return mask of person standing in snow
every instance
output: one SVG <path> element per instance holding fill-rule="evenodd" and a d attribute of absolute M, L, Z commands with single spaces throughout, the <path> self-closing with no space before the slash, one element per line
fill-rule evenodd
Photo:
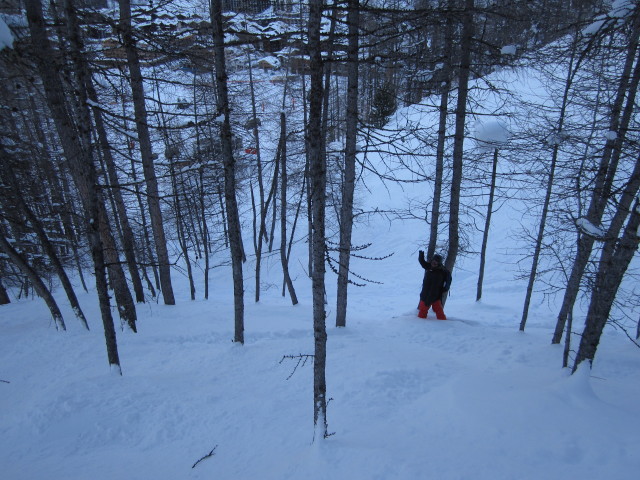
<path fill-rule="evenodd" d="M 428 263 L 424 257 L 424 250 L 419 251 L 419 262 L 425 271 L 418 309 L 418 317 L 423 318 L 427 318 L 427 313 L 431 307 L 435 313 L 438 320 L 446 320 L 446 316 L 443 309 L 442 300 L 443 294 L 448 291 L 451 284 L 452 278 L 451 274 L 442 264 L 442 256 L 435 254 Z"/>

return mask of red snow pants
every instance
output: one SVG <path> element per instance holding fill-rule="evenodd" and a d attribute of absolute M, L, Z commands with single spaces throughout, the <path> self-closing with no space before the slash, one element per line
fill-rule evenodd
<path fill-rule="evenodd" d="M 443 310 L 442 304 L 440 300 L 438 300 L 431 304 L 432 305 L 427 305 L 422 301 L 419 302 L 418 311 L 418 317 L 422 318 L 426 318 L 430 307 L 432 308 L 435 313 L 438 320 L 447 320 L 446 316 Z"/>

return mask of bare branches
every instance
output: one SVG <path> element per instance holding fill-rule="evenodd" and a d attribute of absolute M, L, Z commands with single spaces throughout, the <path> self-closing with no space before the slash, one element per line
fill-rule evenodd
<path fill-rule="evenodd" d="M 282 364 L 285 359 L 297 360 L 297 362 L 293 369 L 291 373 L 287 378 L 288 381 L 294 375 L 296 371 L 300 366 L 304 367 L 309 360 L 315 357 L 315 355 L 309 354 L 301 354 L 297 355 L 286 355 L 280 360 L 279 364 Z"/>

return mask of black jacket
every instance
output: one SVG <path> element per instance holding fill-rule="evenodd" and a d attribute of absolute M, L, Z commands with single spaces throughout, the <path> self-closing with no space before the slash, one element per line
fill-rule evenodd
<path fill-rule="evenodd" d="M 424 259 L 424 253 L 420 250 L 419 259 L 420 264 L 425 270 L 422 288 L 420 295 L 420 300 L 424 302 L 426 305 L 430 305 L 436 301 L 441 300 L 444 292 L 448 291 L 452 280 L 451 274 L 444 266 L 439 263 L 434 267 Z"/>

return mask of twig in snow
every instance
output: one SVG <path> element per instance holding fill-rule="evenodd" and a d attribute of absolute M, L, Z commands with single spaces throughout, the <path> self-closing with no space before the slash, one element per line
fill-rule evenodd
<path fill-rule="evenodd" d="M 299 366 L 304 366 L 310 358 L 314 358 L 314 355 L 308 354 L 300 354 L 298 355 L 286 355 L 280 360 L 280 364 L 286 359 L 297 359 L 297 362 L 293 369 L 291 373 L 287 378 L 288 381 L 294 374 Z"/>
<path fill-rule="evenodd" d="M 193 464 L 192 469 L 196 467 L 200 462 L 210 457 L 214 456 L 215 453 L 214 453 L 218 445 L 216 445 L 208 454 L 202 457 Z"/>

